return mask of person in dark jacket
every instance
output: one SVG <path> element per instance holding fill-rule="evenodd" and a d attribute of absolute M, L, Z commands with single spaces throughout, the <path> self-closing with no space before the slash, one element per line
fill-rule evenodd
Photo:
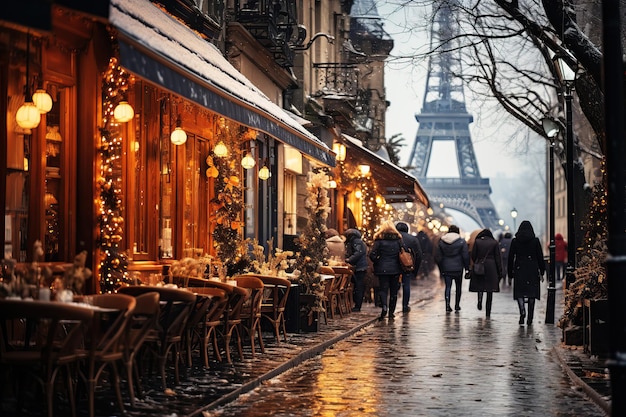
<path fill-rule="evenodd" d="M 503 271 L 501 254 L 499 244 L 494 238 L 492 232 L 488 229 L 484 229 L 477 234 L 473 245 L 470 258 L 473 263 L 484 261 L 485 269 L 484 275 L 478 275 L 472 272 L 469 287 L 469 292 L 478 292 L 478 309 L 482 310 L 483 293 L 487 292 L 486 303 L 486 317 L 490 317 L 493 297 L 493 292 L 499 292 L 499 284 L 500 280 L 503 276 Z"/>
<path fill-rule="evenodd" d="M 460 305 L 462 282 L 464 271 L 469 269 L 469 263 L 470 259 L 468 245 L 464 238 L 460 236 L 460 231 L 457 225 L 451 225 L 448 232 L 441 237 L 436 248 L 434 258 L 445 281 L 445 293 L 446 311 L 451 313 L 452 309 L 450 303 L 452 281 L 455 281 L 455 309 L 457 312 L 461 309 Z"/>
<path fill-rule="evenodd" d="M 354 267 L 354 273 L 353 277 L 354 283 L 353 296 L 354 306 L 352 310 L 353 312 L 360 312 L 364 296 L 365 277 L 368 268 L 367 251 L 367 245 L 363 242 L 361 233 L 356 229 L 350 228 L 345 231 L 344 235 L 346 239 L 345 244 L 345 262 Z"/>
<path fill-rule="evenodd" d="M 502 263 L 504 267 L 504 278 L 508 278 L 507 283 L 511 286 L 511 279 L 508 275 L 507 271 L 508 259 L 510 249 L 510 245 L 513 237 L 511 232 L 506 232 L 502 235 L 501 235 L 499 244 L 501 253 Z"/>
<path fill-rule="evenodd" d="M 528 299 L 528 315 L 527 324 L 531 326 L 533 319 L 535 300 L 540 298 L 540 281 L 542 281 L 545 270 L 545 265 L 541 243 L 535 235 L 533 227 L 529 221 L 523 220 L 511 243 L 508 262 L 508 274 L 513 280 L 513 296 L 518 304 L 520 315 L 519 324 L 522 325 L 526 316 L 525 307 L 525 299 Z"/>
<path fill-rule="evenodd" d="M 433 245 L 431 239 L 427 233 L 422 230 L 420 230 L 417 235 L 418 240 L 422 251 L 422 260 L 420 268 L 420 278 L 427 278 L 432 270 L 434 265 L 433 258 Z"/>
<path fill-rule="evenodd" d="M 409 227 L 407 223 L 399 222 L 396 225 L 397 230 L 402 234 L 402 240 L 405 250 L 408 250 L 412 254 L 414 263 L 414 269 L 410 272 L 402 272 L 402 309 L 403 313 L 407 313 L 411 310 L 409 305 L 410 297 L 410 292 L 411 282 L 416 276 L 423 258 L 421 247 L 419 241 L 416 237 L 409 233 Z"/>
<path fill-rule="evenodd" d="M 379 280 L 379 297 L 382 304 L 382 311 L 379 320 L 382 320 L 389 312 L 389 319 L 393 319 L 397 300 L 397 295 L 399 287 L 399 279 L 402 272 L 399 257 L 402 236 L 391 221 L 385 221 L 374 235 L 374 242 L 370 251 L 369 256 L 373 263 L 375 273 Z"/>

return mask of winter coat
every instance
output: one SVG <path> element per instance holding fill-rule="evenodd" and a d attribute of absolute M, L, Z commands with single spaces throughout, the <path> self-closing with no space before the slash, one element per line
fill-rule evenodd
<path fill-rule="evenodd" d="M 499 243 L 502 261 L 505 268 L 508 262 L 508 258 L 512 239 L 512 236 L 508 231 L 501 239 Z"/>
<path fill-rule="evenodd" d="M 470 278 L 469 291 L 474 292 L 499 292 L 499 281 L 503 276 L 502 261 L 498 242 L 490 236 L 478 236 L 476 239 L 472 248 L 471 259 L 473 264 L 484 259 L 485 269 L 485 275 L 479 276 L 472 273 Z"/>
<path fill-rule="evenodd" d="M 462 273 L 465 269 L 469 269 L 469 261 L 470 261 L 468 245 L 466 241 L 457 233 L 453 232 L 449 232 L 442 236 L 435 250 L 435 261 L 437 264 L 441 273 Z"/>
<path fill-rule="evenodd" d="M 414 264 L 414 270 L 411 274 L 416 274 L 420 267 L 422 261 L 423 255 L 420 243 L 418 239 L 414 236 L 406 232 L 400 232 L 402 235 L 402 240 L 405 250 L 409 250 L 413 256 Z"/>
<path fill-rule="evenodd" d="M 370 251 L 369 256 L 373 263 L 374 269 L 374 273 L 377 275 L 400 275 L 402 271 L 399 259 L 399 254 L 401 245 L 401 241 L 398 235 L 394 234 L 384 234 L 375 240 Z"/>
<path fill-rule="evenodd" d="M 328 257 L 335 257 L 342 261 L 344 261 L 346 257 L 346 251 L 345 244 L 343 240 L 340 236 L 333 236 L 325 240 L 328 248 Z"/>
<path fill-rule="evenodd" d="M 356 271 L 365 271 L 368 269 L 367 252 L 367 247 L 361 238 L 361 233 L 356 229 L 346 229 L 344 236 L 346 237 L 345 246 L 345 250 L 346 262 L 354 267 Z"/>
<path fill-rule="evenodd" d="M 568 246 L 562 235 L 558 232 L 555 236 L 555 261 L 563 263 L 567 261 L 567 252 Z"/>
<path fill-rule="evenodd" d="M 514 299 L 522 298 L 526 297 L 540 299 L 540 280 L 546 270 L 541 243 L 535 235 L 529 221 L 523 221 L 511 244 L 508 262 L 508 276 L 512 278 L 514 283 L 513 294 Z"/>

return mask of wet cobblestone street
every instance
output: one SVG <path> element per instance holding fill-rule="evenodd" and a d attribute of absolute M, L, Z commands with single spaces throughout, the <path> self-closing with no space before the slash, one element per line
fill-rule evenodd
<path fill-rule="evenodd" d="M 500 294 L 495 294 L 491 320 L 476 308 L 476 294 L 464 292 L 459 313 L 445 313 L 441 295 L 419 304 L 408 314 L 397 314 L 395 320 L 386 319 L 364 329 L 296 368 L 269 381 L 225 407 L 205 412 L 205 416 L 352 416 L 356 415 L 397 416 L 605 416 L 604 412 L 571 383 L 552 352 L 552 347 L 560 341 L 560 328 L 542 324 L 545 316 L 545 297 L 537 304 L 534 326 L 519 326 L 517 308 L 507 285 Z M 561 313 L 561 289 L 557 293 L 557 318 Z M 369 305 L 368 312 L 377 310 Z"/>
<path fill-rule="evenodd" d="M 437 277 L 415 282 L 412 291 L 412 311 L 408 314 L 397 313 L 395 320 L 376 320 L 380 310 L 371 304 L 364 304 L 362 311 L 320 324 L 319 333 L 288 334 L 288 342 L 278 344 L 266 334 L 266 351 L 252 359 L 249 344 L 244 350 L 244 361 L 236 357 L 233 364 L 211 363 L 210 369 L 205 369 L 196 360 L 190 369 L 181 364 L 181 380 L 177 385 L 168 377 L 168 390 L 163 391 L 160 379 L 154 375 L 144 375 L 144 396 L 133 409 L 128 401 L 125 381 L 122 385 L 126 409 L 124 415 L 118 411 L 109 383 L 104 383 L 97 391 L 96 416 L 196 416 L 200 417 L 269 416 L 503 416 L 605 416 L 603 410 L 585 396 L 584 392 L 571 381 L 560 364 L 556 352 L 568 357 L 567 362 L 577 366 L 575 350 L 553 348 L 560 345 L 561 329 L 553 325 L 545 325 L 545 287 L 536 309 L 534 326 L 519 326 L 517 308 L 507 285 L 500 294 L 495 294 L 491 320 L 476 308 L 476 294 L 468 292 L 465 280 L 460 313 L 446 313 L 443 301 L 443 288 Z M 35 396 L 21 415 L 40 416 L 43 410 L 39 396 Z M 1 417 L 15 416 L 12 404 L 1 402 Z M 562 294 L 559 288 L 556 300 L 556 318 L 562 314 Z M 79 402 L 79 416 L 87 415 L 84 395 Z M 60 407 L 54 415 L 69 415 L 69 409 Z"/>

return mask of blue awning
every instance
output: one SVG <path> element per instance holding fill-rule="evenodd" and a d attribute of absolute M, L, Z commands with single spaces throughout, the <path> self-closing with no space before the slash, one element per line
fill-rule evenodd
<path fill-rule="evenodd" d="M 240 73 L 224 58 L 216 47 L 153 5 L 147 0 L 111 0 L 110 21 L 118 31 L 120 62 L 123 67 L 140 77 L 152 82 L 203 107 L 249 127 L 264 132 L 328 166 L 335 166 L 334 154 L 324 143 L 304 128 L 284 110 L 270 100 L 251 82 Z"/>

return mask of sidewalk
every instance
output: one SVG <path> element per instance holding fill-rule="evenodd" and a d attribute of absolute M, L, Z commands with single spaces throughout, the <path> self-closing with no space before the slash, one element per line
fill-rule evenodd
<path fill-rule="evenodd" d="M 289 335 L 289 345 L 281 344 L 282 348 L 274 345 L 264 354 L 258 356 L 251 368 L 243 363 L 234 364 L 234 368 L 245 368 L 249 371 L 240 386 L 228 391 L 188 414 L 189 416 L 202 415 L 202 411 L 209 410 L 232 401 L 242 394 L 250 391 L 261 384 L 327 349 L 337 342 L 354 334 L 363 328 L 377 321 L 379 309 L 370 304 L 365 306 L 359 314 L 352 313 L 342 318 L 327 321 L 329 325 L 321 324 L 319 333 L 295 334 Z M 558 344 L 553 347 L 552 351 L 573 384 L 581 390 L 609 415 L 611 390 L 608 378 L 608 370 L 605 370 L 604 359 L 590 356 L 579 347 Z M 426 300 L 430 300 L 441 295 L 442 287 L 437 276 L 426 280 L 418 280 L 412 288 L 411 303 L 414 309 Z M 562 297 L 557 296 L 557 303 L 562 301 Z"/>
<path fill-rule="evenodd" d="M 145 397 L 136 403 L 135 409 L 127 408 L 125 415 L 138 417 L 146 414 L 168 416 L 201 416 L 206 412 L 234 400 L 239 396 L 250 391 L 267 381 L 330 348 L 339 341 L 355 334 L 365 327 L 377 322 L 379 309 L 370 304 L 364 304 L 361 313 L 351 313 L 341 318 L 329 319 L 328 324 L 320 323 L 320 332 L 300 334 L 288 334 L 288 342 L 279 344 L 268 338 L 265 353 L 258 352 L 255 358 L 251 358 L 250 347 L 244 348 L 244 361 L 238 361 L 236 357 L 232 366 L 213 362 L 208 370 L 198 364 L 186 370 L 181 368 L 181 383 L 170 390 L 162 391 L 159 378 L 153 376 L 145 390 Z M 608 414 L 611 393 L 607 374 L 604 370 L 604 360 L 590 357 L 579 348 L 557 344 L 551 350 L 573 383 Z M 414 310 L 419 309 L 422 302 L 439 298 L 443 290 L 437 276 L 424 280 L 418 280 L 412 288 L 411 301 Z M 100 404 L 98 415 L 120 415 L 113 401 L 106 401 L 111 407 L 103 410 L 104 404 Z M 102 394 L 112 396 L 106 387 Z M 535 326 L 543 326 L 538 322 Z M 557 297 L 557 304 L 561 298 Z"/>

